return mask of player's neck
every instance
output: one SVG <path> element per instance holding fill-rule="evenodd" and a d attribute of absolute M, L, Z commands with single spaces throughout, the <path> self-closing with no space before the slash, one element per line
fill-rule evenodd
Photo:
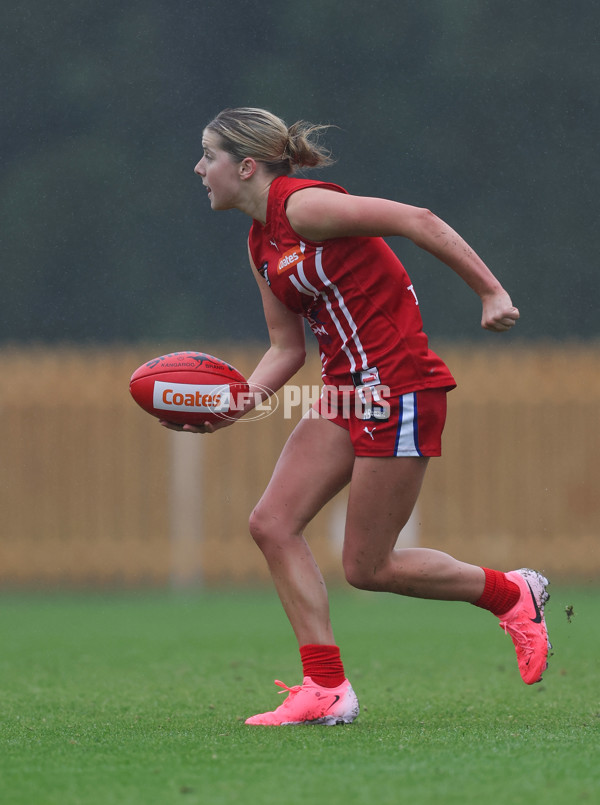
<path fill-rule="evenodd" d="M 247 192 L 242 192 L 241 197 L 237 205 L 238 209 L 264 225 L 267 219 L 268 200 L 270 187 L 273 180 L 272 176 L 262 175 L 264 176 L 256 175 L 256 181 L 251 185 L 248 183 L 243 189 Z"/>

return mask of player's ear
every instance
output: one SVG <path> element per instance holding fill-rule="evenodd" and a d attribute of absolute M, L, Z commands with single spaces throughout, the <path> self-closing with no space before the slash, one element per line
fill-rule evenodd
<path fill-rule="evenodd" d="M 239 164 L 239 175 L 242 180 L 246 180 L 250 178 L 256 172 L 257 168 L 257 161 L 250 157 L 246 157 Z"/>

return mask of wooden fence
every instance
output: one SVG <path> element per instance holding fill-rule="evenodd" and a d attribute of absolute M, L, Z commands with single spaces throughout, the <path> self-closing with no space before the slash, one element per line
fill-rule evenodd
<path fill-rule="evenodd" d="M 301 413 L 298 407 L 288 419 L 282 403 L 274 414 L 205 437 L 168 433 L 133 403 L 128 392 L 129 376 L 140 363 L 165 349 L 148 346 L 118 349 L 5 349 L 0 358 L 0 406 L 3 458 L 0 474 L 0 501 L 3 523 L 0 544 L 0 585 L 4 587 L 78 587 L 255 583 L 268 579 L 264 561 L 248 534 L 247 517 L 265 486 L 283 442 Z M 436 347 L 452 368 L 460 387 L 450 394 L 443 458 L 432 460 L 416 514 L 400 540 L 444 549 L 465 560 L 505 569 L 531 564 L 557 577 L 594 581 L 600 580 L 600 497 L 596 488 L 600 474 L 600 353 L 596 346 L 496 346 L 486 348 Z M 306 534 L 328 581 L 341 580 L 340 556 L 345 500 L 343 492 L 311 525 Z M 248 375 L 261 352 L 256 348 L 213 344 L 203 349 L 224 357 Z M 319 369 L 314 356 L 293 381 L 311 387 L 319 383 Z"/>

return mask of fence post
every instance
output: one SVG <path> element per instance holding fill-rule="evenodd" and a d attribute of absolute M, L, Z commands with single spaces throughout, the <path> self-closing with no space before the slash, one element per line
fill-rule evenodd
<path fill-rule="evenodd" d="M 191 434 L 173 432 L 169 434 L 171 441 L 170 457 L 171 462 L 169 499 L 170 585 L 177 590 L 199 586 L 203 579 L 202 556 L 203 528 L 203 480 L 202 476 L 203 462 L 203 438 Z"/>

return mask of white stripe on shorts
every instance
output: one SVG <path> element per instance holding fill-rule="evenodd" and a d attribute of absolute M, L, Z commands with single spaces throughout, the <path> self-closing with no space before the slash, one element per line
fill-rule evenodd
<path fill-rule="evenodd" d="M 403 395 L 399 398 L 399 411 L 395 450 L 394 452 L 396 456 L 422 456 L 418 443 L 418 422 L 417 399 L 416 392 L 411 392 Z"/>

